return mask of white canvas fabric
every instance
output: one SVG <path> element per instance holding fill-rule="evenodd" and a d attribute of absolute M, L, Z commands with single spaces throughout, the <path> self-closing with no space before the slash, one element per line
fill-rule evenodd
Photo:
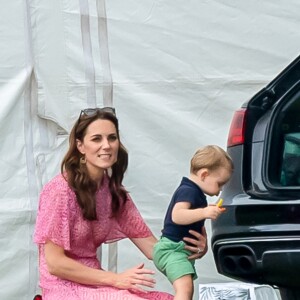
<path fill-rule="evenodd" d="M 39 192 L 42 186 L 59 171 L 60 163 L 68 143 L 68 134 L 81 109 L 96 106 L 115 106 L 119 118 L 122 140 L 129 152 L 130 158 L 125 183 L 142 214 L 154 233 L 159 236 L 165 212 L 172 193 L 182 176 L 188 175 L 190 158 L 198 147 L 208 144 L 217 144 L 225 148 L 228 129 L 234 110 L 267 83 L 293 59 L 299 54 L 299 0 L 290 0 L 288 5 L 283 1 L 197 1 L 155 1 L 55 0 L 47 1 L 27 0 L 1 1 L 0 20 L 0 144 L 0 187 L 0 299 L 19 300 L 29 300 L 38 291 L 37 250 L 32 241 Z M 104 250 L 102 255 L 109 269 L 121 271 L 142 261 L 154 269 L 153 263 L 147 261 L 129 241 L 123 241 Z M 206 257 L 196 263 L 199 275 L 198 282 L 205 283 L 229 280 L 217 273 L 210 251 Z M 172 292 L 172 287 L 163 276 L 157 273 L 158 289 Z M 210 223 L 206 222 L 207 229 L 210 234 Z"/>

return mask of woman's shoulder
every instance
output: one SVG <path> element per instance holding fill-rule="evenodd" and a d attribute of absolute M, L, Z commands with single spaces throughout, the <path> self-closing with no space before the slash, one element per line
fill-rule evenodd
<path fill-rule="evenodd" d="M 67 181 L 63 175 L 59 174 L 53 178 L 47 183 L 43 187 L 40 194 L 39 199 L 39 209 L 51 211 L 55 210 L 60 211 L 69 210 L 76 205 L 76 201 L 73 200 L 77 198 L 76 197 L 75 193 L 69 186 Z"/>
<path fill-rule="evenodd" d="M 66 178 L 65 174 L 58 174 L 47 183 L 43 186 L 41 194 L 64 194 L 66 193 L 68 194 L 71 192 L 72 194 L 72 190 L 70 187 Z"/>

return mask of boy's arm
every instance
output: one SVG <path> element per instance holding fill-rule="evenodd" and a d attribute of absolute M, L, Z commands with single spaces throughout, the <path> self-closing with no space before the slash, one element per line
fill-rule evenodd
<path fill-rule="evenodd" d="M 207 215 L 205 214 L 205 210 L 204 208 L 190 209 L 191 205 L 189 202 L 179 202 L 174 205 L 172 212 L 172 221 L 177 224 L 182 225 L 187 225 L 203 220 L 207 218 Z"/>
<path fill-rule="evenodd" d="M 225 208 L 220 207 L 214 204 L 210 204 L 206 207 L 202 208 L 191 209 L 190 206 L 192 205 L 188 202 L 177 202 L 173 208 L 172 213 L 172 220 L 175 224 L 182 225 L 187 225 L 206 219 L 210 219 L 215 220 L 221 213 L 225 211 Z"/>

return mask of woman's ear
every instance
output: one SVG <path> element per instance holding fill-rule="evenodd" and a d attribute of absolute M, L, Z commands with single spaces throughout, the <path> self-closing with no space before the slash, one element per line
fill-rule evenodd
<path fill-rule="evenodd" d="M 84 147 L 82 141 L 78 139 L 76 139 L 76 145 L 78 150 L 81 154 L 85 154 Z"/>

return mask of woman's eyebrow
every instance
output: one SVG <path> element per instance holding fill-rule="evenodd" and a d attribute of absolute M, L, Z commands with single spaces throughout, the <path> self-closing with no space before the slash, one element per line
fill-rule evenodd
<path fill-rule="evenodd" d="M 95 134 L 91 135 L 91 137 L 101 137 L 103 135 L 99 134 Z"/>

